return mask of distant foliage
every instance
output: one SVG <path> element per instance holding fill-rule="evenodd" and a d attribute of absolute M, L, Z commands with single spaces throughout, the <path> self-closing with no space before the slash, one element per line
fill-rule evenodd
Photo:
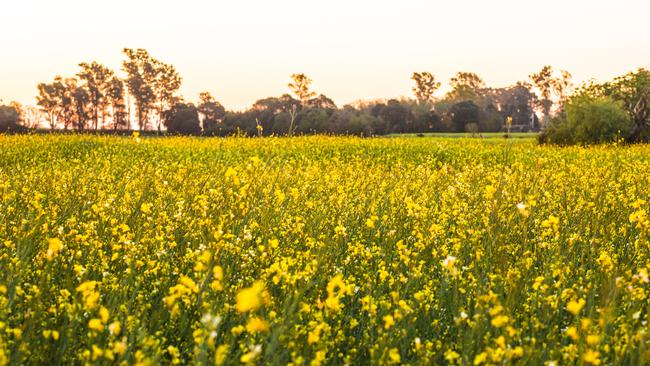
<path fill-rule="evenodd" d="M 304 73 L 293 73 L 287 87 L 291 94 L 259 99 L 246 111 L 229 111 L 208 92 L 201 92 L 196 107 L 177 93 L 183 80 L 174 66 L 155 59 L 144 49 L 125 49 L 122 66 L 125 76 L 122 80 L 111 70 L 95 61 L 80 63 L 80 70 L 75 77 L 56 76 L 51 83 L 41 83 L 37 86 L 39 113 L 25 109 L 22 125 L 30 128 L 46 125 L 51 129 L 76 130 L 123 130 L 156 131 L 163 133 L 221 136 L 239 135 L 250 136 L 325 134 L 370 136 L 391 134 L 439 132 L 535 132 L 545 130 L 540 138 L 542 142 L 564 144 L 605 142 L 622 137 L 627 142 L 650 141 L 650 70 L 640 69 L 603 84 L 589 83 L 574 90 L 571 73 L 547 65 L 512 86 L 496 88 L 488 86 L 478 74 L 465 71 L 456 73 L 448 82 L 450 90 L 441 98 L 435 95 L 441 86 L 435 75 L 427 71 L 413 72 L 411 79 L 414 99 L 404 98 L 358 102 L 340 107 L 330 98 L 312 88 L 312 79 Z M 198 128 L 194 114 L 195 110 L 198 114 Z M 622 119 L 621 111 L 629 117 Z"/>
<path fill-rule="evenodd" d="M 14 106 L 0 105 L 0 132 L 4 132 L 19 131 L 24 128 L 20 125 L 20 115 L 18 110 Z"/>
<path fill-rule="evenodd" d="M 166 112 L 164 116 L 164 122 L 168 132 L 174 134 L 180 134 L 195 135 L 201 132 L 200 122 L 197 109 L 193 104 L 177 103 L 174 107 Z"/>
<path fill-rule="evenodd" d="M 632 127 L 632 121 L 619 104 L 608 97 L 601 97 L 595 98 L 587 96 L 573 97 L 566 106 L 566 115 L 553 121 L 540 137 L 541 141 L 560 145 L 575 144 L 588 144 L 612 142 L 629 135 Z"/>

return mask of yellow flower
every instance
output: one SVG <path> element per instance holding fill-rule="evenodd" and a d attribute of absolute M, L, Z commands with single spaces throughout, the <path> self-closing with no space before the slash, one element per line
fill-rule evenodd
<path fill-rule="evenodd" d="M 101 306 L 99 312 L 100 318 L 102 322 L 102 323 L 106 324 L 107 323 L 109 318 L 109 314 L 108 310 L 105 307 Z"/>
<path fill-rule="evenodd" d="M 84 305 L 87 310 L 92 310 L 96 308 L 99 300 L 100 294 L 95 289 L 97 285 L 97 281 L 86 281 L 79 285 L 76 290 L 82 294 Z"/>
<path fill-rule="evenodd" d="M 324 351 L 317 351 L 314 358 L 310 363 L 309 365 L 312 366 L 319 366 L 322 364 L 326 357 L 326 352 Z"/>
<path fill-rule="evenodd" d="M 349 288 L 343 279 L 343 277 L 341 274 L 337 274 L 328 282 L 327 289 L 328 296 L 325 302 L 326 306 L 330 309 L 334 311 L 339 311 L 344 306 L 340 303 L 340 299 L 345 296 L 346 293 L 349 292 Z"/>
<path fill-rule="evenodd" d="M 459 358 L 460 356 L 458 353 L 451 349 L 448 349 L 445 353 L 444 355 L 446 360 L 449 362 L 453 362 L 454 360 Z"/>
<path fill-rule="evenodd" d="M 266 321 L 262 319 L 257 317 L 253 317 L 247 322 L 246 329 L 249 333 L 265 332 L 268 331 L 269 327 L 267 322 Z"/>
<path fill-rule="evenodd" d="M 337 274 L 330 280 L 327 286 L 327 290 L 329 298 L 330 297 L 337 297 L 345 291 L 346 287 L 346 285 L 341 274 Z"/>
<path fill-rule="evenodd" d="M 116 321 L 107 326 L 111 334 L 118 336 L 121 332 L 121 326 L 120 322 Z"/>
<path fill-rule="evenodd" d="M 491 321 L 491 325 L 497 328 L 498 328 L 502 327 L 508 323 L 509 319 L 507 316 L 503 315 L 501 315 L 494 317 Z"/>
<path fill-rule="evenodd" d="M 455 256 L 448 256 L 442 261 L 442 265 L 452 276 L 456 276 L 458 273 L 458 271 L 455 266 L 457 259 Z"/>
<path fill-rule="evenodd" d="M 389 315 L 387 315 L 383 317 L 384 327 L 384 329 L 388 330 L 389 329 L 393 326 L 395 322 L 393 316 Z"/>
<path fill-rule="evenodd" d="M 613 268 L 614 264 L 611 258 L 607 253 L 603 251 L 597 260 L 598 264 L 602 267 L 605 272 L 608 272 Z"/>
<path fill-rule="evenodd" d="M 104 351 L 102 349 L 95 345 L 92 345 L 92 360 L 95 361 L 104 355 Z"/>
<path fill-rule="evenodd" d="M 592 334 L 587 336 L 587 343 L 592 346 L 594 346 L 598 345 L 600 341 L 600 336 L 598 335 Z"/>
<path fill-rule="evenodd" d="M 342 308 L 342 303 L 341 305 L 338 297 L 328 297 L 325 301 L 326 306 L 331 310 L 335 311 L 336 312 L 341 310 Z"/>
<path fill-rule="evenodd" d="M 198 287 L 192 279 L 186 276 L 182 275 L 179 280 L 179 284 L 181 284 L 187 288 L 192 292 L 196 293 L 200 292 Z"/>
<path fill-rule="evenodd" d="M 104 325 L 103 325 L 101 320 L 96 318 L 94 318 L 89 321 L 88 326 L 91 329 L 97 331 L 101 331 L 104 329 Z"/>
<path fill-rule="evenodd" d="M 245 288 L 239 291 L 239 292 L 236 296 L 236 310 L 241 313 L 251 311 L 257 310 L 263 305 L 264 301 L 265 291 L 263 283 L 259 282 L 255 282 L 251 287 Z"/>
<path fill-rule="evenodd" d="M 122 355 L 126 352 L 127 348 L 127 345 L 123 342 L 115 342 L 115 344 L 113 346 L 113 352 L 118 353 L 116 354 Z"/>
<path fill-rule="evenodd" d="M 152 205 L 149 203 L 143 203 L 140 207 L 141 212 L 147 214 L 151 213 L 151 209 Z"/>
<path fill-rule="evenodd" d="M 488 354 L 485 352 L 483 352 L 475 356 L 473 363 L 475 366 L 480 365 L 486 362 L 488 357 Z"/>
<path fill-rule="evenodd" d="M 393 364 L 397 364 L 401 362 L 401 357 L 398 349 L 396 348 L 391 348 L 388 355 L 389 363 Z"/>
<path fill-rule="evenodd" d="M 571 338 L 573 341 L 577 341 L 579 338 L 579 336 L 576 328 L 572 326 L 571 326 L 567 328 L 566 332 L 567 336 Z"/>
<path fill-rule="evenodd" d="M 586 304 L 586 301 L 583 299 L 579 299 L 578 301 L 572 300 L 568 303 L 566 307 L 567 311 L 568 311 L 574 315 L 578 315 Z"/>
<path fill-rule="evenodd" d="M 251 347 L 249 352 L 245 354 L 240 357 L 240 362 L 243 363 L 253 363 L 258 356 L 261 352 L 261 347 L 260 345 L 256 345 L 252 347 Z"/>
<path fill-rule="evenodd" d="M 54 330 L 44 330 L 42 333 L 44 338 L 50 338 L 56 341 L 57 340 L 59 339 L 60 335 L 58 331 Z"/>
<path fill-rule="evenodd" d="M 215 365 L 219 366 L 223 364 L 226 358 L 229 349 L 228 345 L 223 344 L 223 345 L 218 346 L 215 353 Z"/>
<path fill-rule="evenodd" d="M 517 204 L 517 208 L 520 215 L 521 215 L 524 217 L 528 217 L 530 214 L 530 212 L 527 207 L 523 202 L 521 202 Z"/>
<path fill-rule="evenodd" d="M 592 350 L 588 350 L 584 353 L 583 357 L 583 361 L 588 364 L 595 365 L 600 365 L 601 361 L 600 360 L 600 353 L 597 351 Z"/>
<path fill-rule="evenodd" d="M 62 248 L 63 244 L 62 241 L 57 238 L 52 238 L 48 239 L 48 249 L 46 255 L 47 255 L 47 259 L 50 260 L 54 258 Z"/>
<path fill-rule="evenodd" d="M 0 366 L 4 366 L 8 364 L 9 363 L 9 359 L 3 348 L 0 348 Z"/>
<path fill-rule="evenodd" d="M 308 344 L 312 344 L 318 342 L 320 339 L 320 329 L 317 328 L 317 329 L 308 333 Z"/>

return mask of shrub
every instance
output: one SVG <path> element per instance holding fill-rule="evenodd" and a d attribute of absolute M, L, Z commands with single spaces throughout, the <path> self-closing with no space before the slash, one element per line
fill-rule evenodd
<path fill-rule="evenodd" d="M 632 126 L 632 122 L 629 117 L 617 102 L 605 97 L 583 96 L 573 97 L 565 107 L 566 115 L 553 121 L 540 137 L 540 142 L 563 145 L 572 144 L 585 144 L 604 143 L 614 141 L 621 136 L 627 136 Z"/>

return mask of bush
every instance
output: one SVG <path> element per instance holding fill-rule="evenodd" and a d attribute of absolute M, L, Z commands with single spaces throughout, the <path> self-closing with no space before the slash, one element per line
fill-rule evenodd
<path fill-rule="evenodd" d="M 0 132 L 16 131 L 21 130 L 20 121 L 20 116 L 17 110 L 12 106 L 0 105 Z"/>
<path fill-rule="evenodd" d="M 621 136 L 627 136 L 632 126 L 632 121 L 619 104 L 608 98 L 602 97 L 596 98 L 588 96 L 578 96 L 571 99 L 566 106 L 566 116 L 553 121 L 540 137 L 540 142 L 563 145 L 574 144 L 586 144 L 603 143 L 615 141 Z"/>
<path fill-rule="evenodd" d="M 165 119 L 168 132 L 174 134 L 183 134 L 196 135 L 201 133 L 200 121 L 199 120 L 197 108 L 191 104 L 178 103 L 171 110 L 166 113 L 166 117 Z"/>

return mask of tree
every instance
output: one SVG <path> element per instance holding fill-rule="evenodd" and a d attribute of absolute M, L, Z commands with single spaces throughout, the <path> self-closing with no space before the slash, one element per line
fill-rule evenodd
<path fill-rule="evenodd" d="M 157 128 L 160 133 L 164 111 L 179 102 L 180 98 L 175 95 L 181 85 L 181 78 L 172 64 L 166 64 L 152 58 L 155 76 L 153 80 L 152 87 L 155 96 L 157 113 L 159 118 Z"/>
<path fill-rule="evenodd" d="M 450 112 L 451 119 L 454 127 L 455 132 L 464 132 L 466 124 L 474 123 L 478 124 L 480 117 L 480 107 L 470 100 L 466 100 L 455 104 L 451 107 Z"/>
<path fill-rule="evenodd" d="M 133 50 L 126 47 L 123 51 L 127 58 L 123 63 L 123 68 L 127 75 L 126 83 L 130 94 L 133 98 L 136 109 L 138 128 L 143 131 L 148 125 L 149 114 L 155 103 L 156 97 L 153 86 L 156 75 L 156 70 L 153 59 L 146 50 L 142 49 Z"/>
<path fill-rule="evenodd" d="M 540 97 L 537 101 L 539 107 L 542 111 L 544 118 L 544 127 L 548 126 L 550 119 L 552 108 L 554 103 L 552 98 L 554 93 L 558 98 L 561 107 L 562 106 L 567 95 L 571 84 L 571 75 L 568 71 L 560 70 L 560 76 L 556 77 L 554 75 L 554 71 L 550 65 L 545 65 L 538 73 L 534 73 L 529 76 L 532 85 L 536 87 L 540 94 Z"/>
<path fill-rule="evenodd" d="M 101 114 L 102 124 L 104 124 L 106 113 L 109 103 L 109 99 L 108 95 L 111 87 L 111 82 L 114 77 L 114 72 L 105 66 L 97 62 L 93 61 L 92 63 L 79 63 L 81 70 L 77 75 L 84 84 L 84 86 L 88 93 L 88 105 L 91 110 L 94 130 L 97 130 L 99 126 L 99 118 Z"/>
<path fill-rule="evenodd" d="M 222 122 L 226 114 L 225 108 L 217 101 L 214 98 L 209 92 L 202 92 L 199 96 L 200 102 L 197 109 L 202 118 L 202 125 L 204 131 L 212 133 L 218 124 Z"/>
<path fill-rule="evenodd" d="M 471 100 L 476 101 L 480 98 L 482 89 L 485 88 L 485 83 L 477 74 L 470 72 L 458 72 L 455 76 L 450 79 L 450 85 L 452 89 L 451 91 L 447 93 L 446 97 L 451 100 L 460 101 Z"/>
<path fill-rule="evenodd" d="M 299 108 L 300 102 L 287 93 L 279 97 L 271 97 L 259 100 L 254 103 L 252 107 L 250 116 L 254 125 L 256 131 L 258 124 L 262 129 L 263 133 L 267 134 L 272 132 L 279 133 L 280 129 L 284 133 L 289 130 L 290 120 L 290 115 Z M 282 127 L 275 128 L 275 124 L 280 121 L 284 122 L 285 118 L 287 122 L 286 128 Z M 242 115 L 237 120 L 244 121 L 246 116 Z"/>
<path fill-rule="evenodd" d="M 602 93 L 621 103 L 623 108 L 634 122 L 627 139 L 631 142 L 637 142 L 643 139 L 643 133 L 648 134 L 650 129 L 650 71 L 642 68 L 635 72 L 631 72 L 625 75 L 616 78 L 611 82 L 607 83 L 602 86 Z M 645 138 L 650 138 L 650 136 L 645 136 Z"/>
<path fill-rule="evenodd" d="M 23 105 L 18 102 L 14 101 L 9 104 L 18 112 L 21 125 L 26 128 L 31 129 L 37 128 L 39 126 L 42 116 L 42 111 L 38 108 L 33 106 L 27 105 Z"/>
<path fill-rule="evenodd" d="M 88 106 L 91 99 L 90 94 L 87 89 L 82 86 L 76 86 L 76 81 L 74 84 L 70 84 L 70 88 L 69 92 L 72 98 L 74 108 L 76 124 L 77 124 L 77 129 L 81 131 L 86 129 L 86 123 L 88 119 Z"/>
<path fill-rule="evenodd" d="M 396 99 L 391 99 L 385 104 L 378 104 L 374 106 L 371 112 L 373 115 L 378 117 L 384 121 L 386 125 L 386 133 L 403 133 L 409 131 L 411 120 L 409 110 Z"/>
<path fill-rule="evenodd" d="M 200 134 L 201 130 L 197 108 L 192 103 L 177 103 L 170 109 L 165 111 L 163 116 L 165 125 L 169 133 L 188 134 L 194 134 L 192 135 Z"/>
<path fill-rule="evenodd" d="M 620 104 L 608 97 L 595 97 L 584 94 L 571 97 L 566 106 L 566 115 L 555 120 L 544 132 L 539 139 L 544 142 L 563 145 L 570 144 L 589 144 L 616 141 L 619 137 L 629 135 L 630 131 L 633 126 L 630 116 L 626 114 Z"/>
<path fill-rule="evenodd" d="M 59 103 L 59 116 L 63 123 L 65 130 L 75 125 L 75 119 L 77 116 L 78 111 L 76 106 L 74 93 L 78 87 L 76 78 L 66 78 L 56 77 L 53 85 L 54 85 Z"/>
<path fill-rule="evenodd" d="M 311 108 L 332 109 L 336 109 L 337 107 L 333 100 L 322 94 L 321 94 L 317 97 L 315 97 L 308 100 L 306 104 L 307 107 Z"/>
<path fill-rule="evenodd" d="M 117 77 L 114 76 L 110 81 L 106 96 L 106 98 L 112 109 L 111 115 L 114 129 L 129 127 L 127 117 L 124 86 L 123 81 Z"/>
<path fill-rule="evenodd" d="M 302 73 L 298 74 L 291 74 L 292 82 L 287 85 L 294 93 L 300 101 L 302 105 L 306 105 L 307 101 L 311 98 L 315 97 L 316 93 L 312 92 L 309 88 L 312 80 Z"/>
<path fill-rule="evenodd" d="M 508 117 L 512 117 L 512 126 L 521 131 L 534 130 L 539 128 L 538 120 L 534 110 L 536 103 L 536 95 L 530 91 L 530 86 L 520 82 L 513 86 L 505 88 L 488 88 L 484 89 L 480 107 L 483 109 L 479 123 L 482 132 L 491 131 L 497 131 L 501 128 Z M 500 120 L 496 124 L 493 120 L 494 116 L 489 116 L 496 111 L 500 116 Z M 489 128 L 487 124 L 491 125 Z"/>
<path fill-rule="evenodd" d="M 435 77 L 431 73 L 427 72 L 414 72 L 411 79 L 415 81 L 415 85 L 412 89 L 419 103 L 424 104 L 432 101 L 433 95 L 438 88 L 439 90 L 441 83 L 435 80 Z"/>
<path fill-rule="evenodd" d="M 51 129 L 55 129 L 60 112 L 61 99 L 55 83 L 49 84 L 39 83 L 37 87 L 38 91 L 37 101 L 37 105 L 40 106 L 44 113 L 46 114 L 49 125 Z"/>
<path fill-rule="evenodd" d="M 0 105 L 0 132 L 15 131 L 21 129 L 20 122 L 20 115 L 18 111 L 14 106 Z"/>
<path fill-rule="evenodd" d="M 565 70 L 560 70 L 560 76 L 553 79 L 552 83 L 554 91 L 558 98 L 558 102 L 562 110 L 564 104 L 568 97 L 569 92 L 572 86 L 572 74 Z"/>

